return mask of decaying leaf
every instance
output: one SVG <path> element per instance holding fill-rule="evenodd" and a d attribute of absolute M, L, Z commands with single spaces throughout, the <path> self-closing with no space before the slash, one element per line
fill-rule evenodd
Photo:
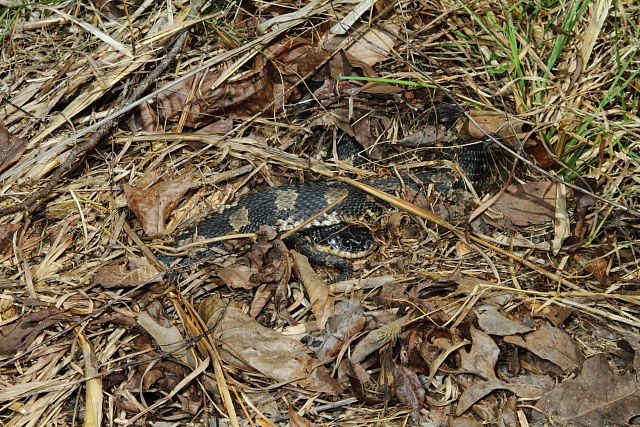
<path fill-rule="evenodd" d="M 578 370 L 582 365 L 584 359 L 579 349 L 568 334 L 561 330 L 545 323 L 535 331 L 527 335 L 523 338 L 519 336 L 511 336 L 505 337 L 505 341 L 526 349 L 543 359 L 551 361 L 565 371 Z"/>
<path fill-rule="evenodd" d="M 316 352 L 317 356 L 321 361 L 325 362 L 335 357 L 347 341 L 356 334 L 363 330 L 365 323 L 364 313 L 360 301 L 356 299 L 351 299 L 336 303 L 335 308 L 335 312 L 328 320 L 321 337 L 322 343 L 320 348 Z"/>
<path fill-rule="evenodd" d="M 268 378 L 284 382 L 294 382 L 304 389 L 332 394 L 338 393 L 340 387 L 318 360 L 309 355 L 309 349 L 297 340 L 283 335 L 278 332 L 260 325 L 257 321 L 244 313 L 240 308 L 228 305 L 218 296 L 214 295 L 203 302 L 200 308 L 200 313 L 220 345 L 219 350 L 223 358 L 228 362 L 242 369 L 258 372 Z"/>
<path fill-rule="evenodd" d="M 19 160 L 24 152 L 26 145 L 26 140 L 18 137 L 10 133 L 6 128 L 3 121 L 0 119 L 0 172 L 8 168 Z"/>
<path fill-rule="evenodd" d="M 550 321 L 556 327 L 560 327 L 570 315 L 574 313 L 574 310 L 569 308 L 553 305 L 544 305 L 539 301 L 532 298 L 527 298 L 524 303 L 534 314 L 542 316 Z"/>
<path fill-rule="evenodd" d="M 576 378 L 566 380 L 540 398 L 535 407 L 554 422 L 566 425 L 592 426 L 594 427 L 627 425 L 632 417 L 640 415 L 640 385 L 636 374 L 617 375 L 613 372 L 605 354 L 598 354 L 585 361 L 580 374 Z M 534 421 L 543 422 L 542 417 L 538 412 L 533 411 Z"/>
<path fill-rule="evenodd" d="M 299 92 L 289 89 L 301 82 L 301 77 L 309 75 L 329 56 L 330 52 L 315 46 L 311 40 L 300 38 L 288 38 L 266 48 L 256 56 L 252 69 L 231 80 L 219 82 L 222 74 L 216 71 L 212 71 L 189 78 L 158 96 L 158 110 L 166 120 L 177 121 L 185 112 L 185 105 L 189 102 L 185 125 L 192 127 L 209 123 L 222 112 L 226 118 L 245 118 L 261 112 L 267 115 L 271 114 L 289 101 L 299 96 Z M 191 93 L 195 93 L 194 98 L 189 101 Z"/>
<path fill-rule="evenodd" d="M 499 389 L 506 389 L 520 397 L 532 399 L 540 396 L 553 385 L 552 379 L 546 376 L 538 376 L 519 381 L 514 379 L 509 379 L 509 382 L 502 381 L 497 378 L 495 372 L 495 365 L 498 359 L 499 349 L 491 337 L 483 332 L 472 327 L 471 334 L 473 344 L 469 353 L 461 349 L 461 365 L 463 369 L 478 376 L 475 382 L 463 392 L 459 399 L 456 409 L 456 415 L 460 415 L 470 408 L 473 404 L 493 391 Z"/>
<path fill-rule="evenodd" d="M 318 329 L 324 329 L 327 321 L 334 311 L 334 303 L 335 299 L 329 295 L 329 290 L 326 284 L 312 268 L 306 256 L 302 255 L 295 251 L 290 251 L 296 267 L 297 275 L 307 291 L 311 305 L 311 309 L 315 316 Z M 319 355 L 321 361 L 324 357 Z"/>
<path fill-rule="evenodd" d="M 95 283 L 107 288 L 121 288 L 134 287 L 146 282 L 157 276 L 156 281 L 161 280 L 158 270 L 149 263 L 146 258 L 131 256 L 127 265 L 123 264 L 109 264 L 100 268 L 93 279 Z"/>
<path fill-rule="evenodd" d="M 390 36 L 384 32 L 377 29 L 369 29 L 365 34 L 346 50 L 346 56 L 353 65 L 364 64 L 370 67 L 388 57 L 390 52 L 394 45 L 395 38 Z"/>
<path fill-rule="evenodd" d="M 291 427 L 315 427 L 319 425 L 304 418 L 297 413 L 291 405 L 288 409 L 289 420 Z"/>
<path fill-rule="evenodd" d="M 611 280 L 608 275 L 609 261 L 606 257 L 597 257 L 590 260 L 586 259 L 586 257 L 581 254 L 574 254 L 574 259 L 579 262 L 584 264 L 585 270 L 592 274 L 595 279 L 603 285 L 608 286 L 611 284 Z"/>
<path fill-rule="evenodd" d="M 495 222 L 497 225 L 508 226 L 525 226 L 545 223 L 553 220 L 555 214 L 556 198 L 556 183 L 549 181 L 538 181 L 522 184 L 513 184 L 509 186 L 492 205 L 492 209 L 499 212 L 503 215 L 503 220 Z"/>
<path fill-rule="evenodd" d="M 179 330 L 167 316 L 160 302 L 156 300 L 150 303 L 145 309 L 139 313 L 137 323 L 148 332 L 152 336 L 163 351 L 172 355 L 188 366 L 195 368 L 197 365 L 192 353 L 187 351 L 187 343 Z"/>
<path fill-rule="evenodd" d="M 4 250 L 11 245 L 12 240 L 15 233 L 20 228 L 20 224 L 0 224 L 0 254 L 4 254 Z"/>
<path fill-rule="evenodd" d="M 48 327 L 61 321 L 71 321 L 73 319 L 64 315 L 57 309 L 46 309 L 29 313 L 20 318 L 16 323 L 3 326 L 0 332 L 0 354 L 10 353 L 27 349 L 41 332 Z"/>
<path fill-rule="evenodd" d="M 125 183 L 124 190 L 128 205 L 141 223 L 145 233 L 149 236 L 155 236 L 163 232 L 165 222 L 174 208 L 193 184 L 196 176 L 192 171 L 188 171 L 181 175 L 176 177 L 171 174 L 162 177 L 159 169 L 145 174 L 135 187 Z"/>
<path fill-rule="evenodd" d="M 468 113 L 478 125 L 486 132 L 490 134 L 496 134 L 503 140 L 513 147 L 520 147 L 522 142 L 526 142 L 526 139 L 530 134 L 532 127 L 530 124 L 522 120 L 511 117 L 503 113 L 484 110 L 472 110 Z M 485 133 L 472 122 L 465 118 L 457 124 L 458 133 L 464 138 L 477 139 L 481 139 L 485 137 Z"/>
<path fill-rule="evenodd" d="M 408 316 L 404 316 L 368 333 L 354 348 L 351 355 L 351 360 L 355 363 L 359 363 L 365 359 L 370 354 L 381 348 L 384 345 L 399 336 L 400 332 L 408 320 Z"/>
<path fill-rule="evenodd" d="M 424 405 L 425 395 L 425 390 L 416 373 L 404 366 L 400 365 L 394 365 L 393 373 L 395 393 L 399 401 L 411 409 L 411 416 L 412 420 L 416 425 L 420 425 L 421 417 L 420 412 Z"/>
<path fill-rule="evenodd" d="M 232 266 L 223 268 L 218 270 L 217 274 L 224 283 L 231 288 L 235 288 L 252 289 L 259 285 L 259 283 L 251 281 L 251 277 L 259 271 L 257 268 L 244 265 L 237 264 Z"/>
<path fill-rule="evenodd" d="M 494 306 L 488 304 L 478 307 L 478 321 L 479 325 L 486 334 L 503 336 L 530 332 L 532 329 L 510 319 L 501 314 Z"/>

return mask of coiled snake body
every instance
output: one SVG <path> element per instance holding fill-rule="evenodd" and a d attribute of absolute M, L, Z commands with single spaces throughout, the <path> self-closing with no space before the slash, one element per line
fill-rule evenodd
<path fill-rule="evenodd" d="M 280 233 L 292 230 L 339 200 L 341 201 L 304 227 L 305 232 L 323 230 L 330 227 L 377 215 L 388 205 L 367 193 L 342 181 L 298 183 L 256 190 L 239 197 L 234 203 L 222 206 L 219 211 L 207 217 L 194 227 L 181 234 L 176 241 L 176 247 L 201 239 L 208 239 L 229 234 L 256 232 L 263 225 L 273 226 Z M 406 187 L 421 191 L 423 184 L 433 184 L 439 192 L 446 194 L 463 182 L 460 176 L 448 168 L 434 168 L 403 177 L 402 181 L 397 178 L 374 179 L 363 182 L 382 191 L 393 194 Z M 455 160 L 473 182 L 482 178 L 486 161 L 482 144 L 473 144 L 459 149 Z M 336 246 L 331 249 L 343 257 L 358 251 L 366 252 L 366 246 L 372 244 L 368 239 L 362 238 L 361 233 L 351 233 L 357 237 L 348 237 L 331 239 Z M 217 242 L 195 247 L 180 261 L 180 266 L 185 266 L 209 257 L 215 253 L 214 248 L 223 246 Z M 349 275 L 349 267 L 339 256 L 315 256 L 314 262 L 336 266 L 343 271 L 343 276 Z M 177 258 L 173 254 L 158 254 L 158 259 L 168 266 Z M 291 242 L 301 242 L 299 235 L 295 235 Z M 355 248 L 361 242 L 363 247 Z M 313 253 L 307 248 L 307 254 Z"/>

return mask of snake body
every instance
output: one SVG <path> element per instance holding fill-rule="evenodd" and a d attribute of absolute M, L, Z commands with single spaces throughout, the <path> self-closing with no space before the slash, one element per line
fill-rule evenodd
<path fill-rule="evenodd" d="M 292 184 L 255 190 L 237 198 L 235 202 L 223 206 L 216 212 L 203 219 L 199 224 L 179 235 L 174 245 L 181 246 L 202 239 L 209 239 L 230 234 L 256 232 L 262 225 L 269 225 L 280 233 L 294 229 L 310 218 L 318 216 L 303 228 L 310 230 L 316 230 L 347 222 L 375 217 L 381 213 L 388 205 L 367 193 L 342 181 L 319 181 Z M 446 194 L 462 183 L 460 175 L 446 168 L 434 168 L 399 178 L 385 178 L 362 181 L 373 187 L 390 194 L 396 193 L 405 187 L 420 191 L 424 185 L 433 184 L 440 193 Z M 477 180 L 483 173 L 485 160 L 481 157 L 478 145 L 460 152 L 457 161 L 463 171 L 473 180 Z M 180 265 L 185 266 L 213 255 L 216 247 L 221 248 L 220 242 L 199 246 L 195 245 L 182 260 Z M 158 259 L 169 266 L 177 256 L 169 254 L 159 254 Z M 321 215 L 317 214 L 338 201 L 341 201 Z"/>

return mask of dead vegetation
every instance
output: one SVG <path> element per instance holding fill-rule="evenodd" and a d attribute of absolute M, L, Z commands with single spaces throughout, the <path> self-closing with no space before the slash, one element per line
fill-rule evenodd
<path fill-rule="evenodd" d="M 446 425 L 620 425 L 637 422 L 640 338 L 638 242 L 639 134 L 639 6 L 630 1 L 527 2 L 380 1 L 240 2 L 56 2 L 29 5 L 17 0 L 1 0 L 0 106 L 0 422 L 4 425 L 141 425 L 146 422 L 203 423 L 218 419 L 230 425 L 403 424 Z M 354 261 L 354 279 L 328 285 L 334 272 L 313 266 L 266 229 L 250 250 L 204 264 L 173 282 L 153 265 L 164 238 L 246 191 L 301 180 L 388 176 L 428 163 L 429 154 L 446 142 L 484 138 L 492 134 L 493 149 L 503 168 L 493 189 L 450 199 L 432 189 L 410 201 L 388 197 L 397 208 L 371 224 L 379 249 L 367 258 Z M 318 146 L 332 143 L 341 132 L 354 136 L 366 148 L 368 163 L 358 168 L 332 157 L 317 157 Z M 430 118 L 443 103 L 466 112 L 450 124 Z"/>

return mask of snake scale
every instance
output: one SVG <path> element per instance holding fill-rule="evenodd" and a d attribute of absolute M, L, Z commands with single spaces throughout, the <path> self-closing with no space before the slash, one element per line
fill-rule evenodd
<path fill-rule="evenodd" d="M 218 211 L 208 216 L 195 226 L 179 235 L 174 245 L 178 247 L 198 240 L 209 239 L 229 234 L 254 233 L 263 225 L 269 225 L 280 233 L 294 229 L 310 218 L 318 216 L 304 227 L 303 233 L 327 229 L 336 225 L 369 219 L 381 213 L 388 205 L 369 194 L 342 181 L 316 181 L 291 184 L 254 190 L 237 198 L 233 203 L 221 206 Z M 462 177 L 447 167 L 424 170 L 401 178 L 382 178 L 367 180 L 362 182 L 392 195 L 407 187 L 419 191 L 431 183 L 441 193 L 446 194 L 463 185 Z M 450 156 L 473 182 L 478 182 L 484 175 L 486 161 L 483 144 L 470 144 L 456 150 L 455 156 Z M 333 247 L 334 252 L 342 252 L 341 256 L 331 255 L 315 256 L 314 262 L 334 266 L 342 270 L 344 276 L 350 275 L 349 266 L 342 258 L 357 250 L 353 247 L 360 243 L 367 245 L 360 233 L 353 233 L 355 237 L 331 238 L 333 244 L 347 247 Z M 214 248 L 224 248 L 220 241 L 203 245 L 194 245 L 181 259 L 179 266 L 184 267 L 208 258 L 218 252 Z M 171 254 L 157 254 L 158 259 L 166 265 L 172 264 L 178 256 Z M 297 234 L 286 244 L 306 241 Z M 316 215 L 340 199 L 341 201 L 321 215 Z M 318 252 L 303 247 L 303 253 L 310 255 Z"/>

